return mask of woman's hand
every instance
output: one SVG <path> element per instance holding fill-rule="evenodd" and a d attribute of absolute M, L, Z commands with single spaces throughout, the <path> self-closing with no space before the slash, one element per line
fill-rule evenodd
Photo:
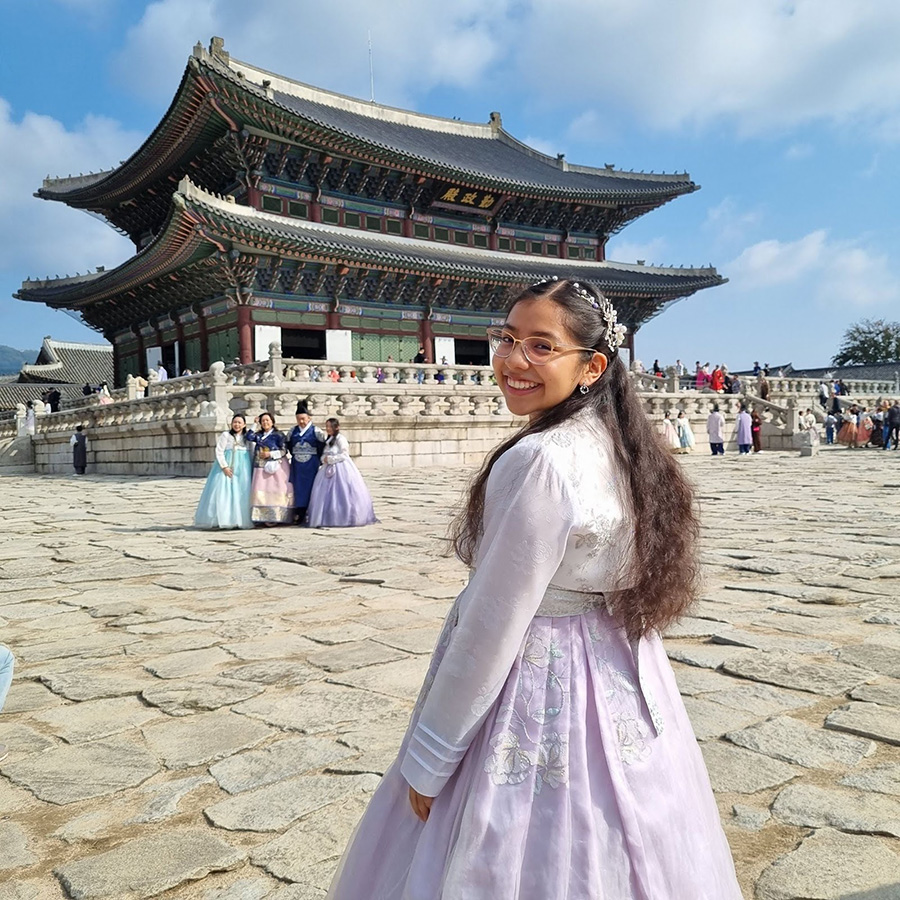
<path fill-rule="evenodd" d="M 223 471 L 226 477 L 231 478 L 233 477 L 233 470 L 231 467 L 227 466 L 225 467 L 224 467 Z"/>
<path fill-rule="evenodd" d="M 433 801 L 433 798 L 425 796 L 417 792 L 414 788 L 410 787 L 409 792 L 410 803 L 415 814 L 423 823 L 427 821 Z"/>

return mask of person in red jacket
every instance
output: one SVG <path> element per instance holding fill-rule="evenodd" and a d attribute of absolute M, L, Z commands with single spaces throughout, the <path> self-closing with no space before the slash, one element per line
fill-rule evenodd
<path fill-rule="evenodd" d="M 724 388 L 724 374 L 718 363 L 712 373 L 710 386 L 713 391 L 718 392 L 723 392 Z"/>

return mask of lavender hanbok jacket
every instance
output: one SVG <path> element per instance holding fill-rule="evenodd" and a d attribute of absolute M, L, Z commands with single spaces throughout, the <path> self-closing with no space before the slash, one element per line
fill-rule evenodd
<path fill-rule="evenodd" d="M 623 572 L 633 547 L 626 477 L 616 464 L 609 434 L 588 412 L 547 433 L 524 438 L 497 461 L 487 483 L 483 535 L 469 583 L 450 610 L 397 760 L 386 772 L 347 849 L 328 895 L 332 900 L 566 900 L 594 897 L 612 900 L 741 900 L 732 862 L 702 758 L 659 636 L 631 641 L 608 612 L 603 594 L 624 588 Z M 412 814 L 408 786 L 434 799 L 426 824 Z"/>

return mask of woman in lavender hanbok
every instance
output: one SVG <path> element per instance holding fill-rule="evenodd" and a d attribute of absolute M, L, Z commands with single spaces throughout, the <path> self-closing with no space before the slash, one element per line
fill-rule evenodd
<path fill-rule="evenodd" d="M 748 412 L 745 404 L 741 404 L 736 423 L 736 438 L 740 455 L 749 455 L 752 447 L 752 419 L 750 413 Z"/>
<path fill-rule="evenodd" d="M 347 527 L 369 525 L 377 522 L 371 497 L 361 474 L 350 456 L 348 440 L 340 432 L 339 419 L 329 418 L 325 422 L 328 436 L 312 489 L 306 523 L 311 527 Z"/>
<path fill-rule="evenodd" d="M 457 555 L 472 568 L 470 580 L 448 615 L 397 761 L 386 772 L 342 859 L 328 897 L 337 900 L 741 900 L 733 865 L 702 758 L 658 633 L 687 610 L 695 594 L 697 521 L 689 482 L 655 434 L 617 354 L 625 335 L 611 304 L 589 285 L 553 280 L 534 285 L 516 299 L 502 328 L 489 329 L 495 375 L 511 412 L 530 421 L 489 456 L 452 531 Z"/>

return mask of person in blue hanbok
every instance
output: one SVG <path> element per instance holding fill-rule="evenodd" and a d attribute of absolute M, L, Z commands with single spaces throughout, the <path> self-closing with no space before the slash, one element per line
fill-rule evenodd
<path fill-rule="evenodd" d="M 250 498 L 251 468 L 249 447 L 246 437 L 245 418 L 238 414 L 232 417 L 230 429 L 219 436 L 215 451 L 215 460 L 200 498 L 194 519 L 194 526 L 202 528 L 249 528 L 253 525 L 250 515 Z"/>
<path fill-rule="evenodd" d="M 306 401 L 300 400 L 297 405 L 296 412 L 297 423 L 288 436 L 287 444 L 290 461 L 290 479 L 293 490 L 297 524 L 305 525 L 312 488 L 319 468 L 319 461 L 325 444 L 326 434 L 313 424 Z"/>
<path fill-rule="evenodd" d="M 251 516 L 253 523 L 274 525 L 292 523 L 295 514 L 293 489 L 289 478 L 290 468 L 288 462 L 285 437 L 275 426 L 275 419 L 271 413 L 265 412 L 256 419 L 257 429 L 247 433 L 247 437 L 255 446 L 250 498 Z"/>
<path fill-rule="evenodd" d="M 340 433 L 339 419 L 330 418 L 325 422 L 328 436 L 322 458 L 322 464 L 314 483 L 309 504 L 308 523 L 310 527 L 349 527 L 369 525 L 377 522 L 372 499 L 361 474 L 351 458 L 348 440 Z"/>

